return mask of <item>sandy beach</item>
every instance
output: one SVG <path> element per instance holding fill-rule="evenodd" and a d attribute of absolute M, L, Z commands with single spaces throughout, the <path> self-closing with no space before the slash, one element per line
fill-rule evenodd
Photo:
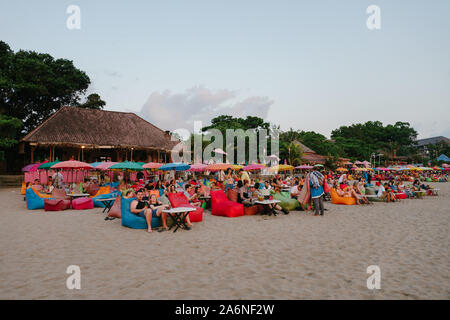
<path fill-rule="evenodd" d="M 28 211 L 18 189 L 0 189 L 1 212 L 0 217 L 0 299 L 450 299 L 450 183 L 435 183 L 436 187 L 441 189 L 438 197 L 427 197 L 422 200 L 404 200 L 399 203 L 379 203 L 368 206 L 338 206 L 326 203 L 327 210 L 324 217 L 315 217 L 300 211 L 274 217 L 250 216 L 233 219 L 213 216 L 206 210 L 203 222 L 195 224 L 191 231 L 153 233 L 121 227 L 120 220 L 105 221 L 101 208 L 85 211 L 46 212 L 42 210 Z M 66 289 L 66 267 L 77 264 L 81 269 L 81 290 Z M 369 265 L 378 265 L 381 270 L 381 290 L 369 290 L 365 284 L 369 275 L 365 272 Z"/>

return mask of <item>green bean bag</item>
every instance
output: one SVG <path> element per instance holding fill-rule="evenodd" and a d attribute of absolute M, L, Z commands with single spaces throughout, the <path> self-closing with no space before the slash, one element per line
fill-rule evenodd
<path fill-rule="evenodd" d="M 430 178 L 426 178 L 425 181 L 428 182 L 432 182 L 432 179 Z"/>
<path fill-rule="evenodd" d="M 290 211 L 294 210 L 300 206 L 298 200 L 291 198 L 289 193 L 285 192 L 280 192 L 282 193 L 274 193 L 273 195 L 273 199 L 275 200 L 279 200 L 281 201 L 279 204 L 282 208 L 287 210 Z"/>

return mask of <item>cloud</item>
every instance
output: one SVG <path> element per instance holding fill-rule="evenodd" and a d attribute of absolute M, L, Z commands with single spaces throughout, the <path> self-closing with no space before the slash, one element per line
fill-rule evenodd
<path fill-rule="evenodd" d="M 256 116 L 266 119 L 269 108 L 274 102 L 267 97 L 256 96 L 240 98 L 237 92 L 227 89 L 213 90 L 200 86 L 189 88 L 184 93 L 173 93 L 168 90 L 161 92 L 153 92 L 143 106 L 140 113 L 141 116 L 164 130 L 174 130 L 180 128 L 185 128 L 192 131 L 194 121 L 202 121 L 204 126 L 209 124 L 211 119 L 219 115 L 229 115 L 237 117 Z"/>

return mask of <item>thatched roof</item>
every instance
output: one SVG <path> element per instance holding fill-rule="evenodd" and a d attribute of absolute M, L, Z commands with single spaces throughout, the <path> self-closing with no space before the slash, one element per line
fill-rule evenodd
<path fill-rule="evenodd" d="M 121 147 L 143 149 L 157 149 L 170 151 L 177 142 L 171 141 L 167 133 L 135 114 L 130 112 L 121 112 L 101 110 L 86 109 L 77 107 L 62 107 L 36 128 L 24 137 L 21 141 L 41 144 L 64 145 L 81 145 L 97 147 Z"/>
<path fill-rule="evenodd" d="M 306 153 L 315 153 L 313 154 L 317 153 L 311 149 L 303 144 L 299 141 L 298 140 L 294 140 L 293 142 L 294 144 L 299 146 L 305 154 Z"/>

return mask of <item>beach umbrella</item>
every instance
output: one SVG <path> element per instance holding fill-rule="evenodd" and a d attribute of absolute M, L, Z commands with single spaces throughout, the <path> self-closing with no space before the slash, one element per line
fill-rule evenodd
<path fill-rule="evenodd" d="M 266 157 L 269 159 L 272 159 L 278 161 L 282 160 L 277 156 L 278 155 L 273 154 Z"/>
<path fill-rule="evenodd" d="M 96 169 L 102 170 L 106 170 L 110 168 L 112 166 L 118 163 L 119 162 L 102 162 L 102 163 L 96 166 Z"/>
<path fill-rule="evenodd" d="M 343 172 L 347 172 L 348 170 L 348 169 L 341 167 L 339 168 L 337 168 L 336 171 Z"/>
<path fill-rule="evenodd" d="M 144 169 L 141 164 L 140 164 L 136 162 L 124 161 L 125 162 L 120 162 L 113 165 L 109 167 L 109 169 L 114 170 L 114 169 L 119 170 L 125 170 L 136 171 L 140 171 Z"/>
<path fill-rule="evenodd" d="M 76 169 L 95 169 L 89 164 L 84 162 L 72 160 L 68 160 L 70 161 L 59 161 L 50 167 L 53 169 L 71 169 L 72 171 L 72 183 L 73 181 L 73 170 Z"/>
<path fill-rule="evenodd" d="M 174 170 L 177 171 L 185 171 L 189 169 L 190 167 L 190 165 L 189 164 L 181 163 L 169 163 L 162 165 L 159 169 L 159 170 L 166 171 Z"/>
<path fill-rule="evenodd" d="M 314 167 L 324 167 L 324 165 L 320 164 L 315 164 Z"/>
<path fill-rule="evenodd" d="M 145 169 L 158 169 L 163 165 L 162 163 L 150 162 L 145 164 L 144 164 L 141 166 Z"/>
<path fill-rule="evenodd" d="M 29 164 L 22 168 L 21 171 L 24 172 L 30 172 L 32 168 L 36 168 L 32 171 L 35 171 L 37 167 L 40 167 L 38 166 L 42 163 L 36 163 L 32 164 Z"/>
<path fill-rule="evenodd" d="M 233 165 L 231 164 L 217 163 L 215 164 L 209 164 L 206 168 L 206 170 L 210 171 L 214 171 L 225 170 L 229 168 L 233 168 Z"/>
<path fill-rule="evenodd" d="M 266 166 L 262 164 L 251 164 L 246 166 L 245 167 L 244 165 L 243 170 L 248 171 L 262 170 L 262 169 L 266 168 Z"/>
<path fill-rule="evenodd" d="M 276 165 L 269 168 L 269 172 L 285 171 L 289 170 L 293 170 L 294 168 L 293 166 L 284 164 L 280 164 L 282 165 Z"/>
<path fill-rule="evenodd" d="M 91 166 L 95 168 L 99 165 L 103 163 L 104 162 L 94 162 L 89 164 L 91 165 Z"/>
<path fill-rule="evenodd" d="M 220 148 L 216 148 L 212 151 L 218 154 L 227 155 L 227 153 Z"/>
<path fill-rule="evenodd" d="M 49 169 L 54 165 L 62 161 L 56 160 L 52 162 L 44 162 L 38 167 L 36 168 L 39 170 L 47 170 Z"/>
<path fill-rule="evenodd" d="M 310 169 L 314 168 L 313 166 L 309 165 L 301 165 L 294 168 L 297 169 Z"/>
<path fill-rule="evenodd" d="M 241 169 L 244 167 L 241 165 L 233 164 L 232 167 L 232 169 L 237 170 Z"/>
<path fill-rule="evenodd" d="M 205 170 L 207 166 L 208 165 L 204 164 L 198 163 L 199 164 L 194 164 L 190 166 L 190 168 L 186 171 L 193 172 L 201 172 L 205 171 Z"/>
<path fill-rule="evenodd" d="M 361 165 L 365 163 L 362 162 L 357 160 L 357 161 L 354 162 L 354 165 Z"/>
<path fill-rule="evenodd" d="M 50 168 L 55 169 L 93 169 L 93 167 L 89 164 L 84 162 L 78 161 L 71 160 L 67 161 L 59 161 L 50 167 Z"/>

